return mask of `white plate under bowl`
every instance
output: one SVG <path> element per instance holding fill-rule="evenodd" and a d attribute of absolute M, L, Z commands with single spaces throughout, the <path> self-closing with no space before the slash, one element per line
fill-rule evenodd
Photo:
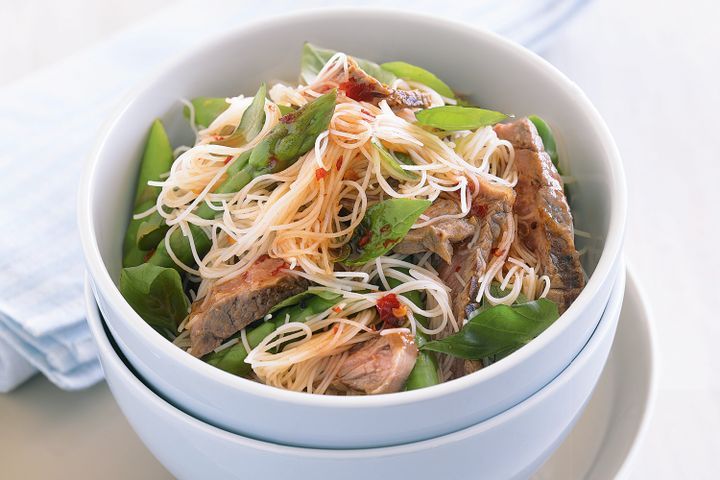
<path fill-rule="evenodd" d="M 634 453 L 640 445 L 652 411 L 655 387 L 655 350 L 652 325 L 643 295 L 630 271 L 628 271 L 624 300 L 615 338 L 606 366 L 584 413 L 571 432 L 551 457 L 533 476 L 533 480 L 553 480 L 578 479 L 593 480 L 620 479 L 628 477 L 632 470 Z"/>
<path fill-rule="evenodd" d="M 615 283 L 606 309 L 596 330 L 580 353 L 561 374 L 542 389 L 521 403 L 489 419 L 461 430 L 431 439 L 389 447 L 361 449 L 316 449 L 287 446 L 257 440 L 221 430 L 184 413 L 162 399 L 140 381 L 121 358 L 102 321 L 91 293 L 87 294 L 89 325 L 95 339 L 108 383 L 118 403 L 133 427 L 151 451 L 172 473 L 181 478 L 245 478 L 248 472 L 259 473 L 274 477 L 290 476 L 299 480 L 329 477 L 342 470 L 345 479 L 363 479 L 380 476 L 422 479 L 449 478 L 468 478 L 468 472 L 482 473 L 482 477 L 504 479 L 526 478 L 551 455 L 580 416 L 597 382 L 609 354 L 621 309 L 625 285 L 624 268 Z"/>
<path fill-rule="evenodd" d="M 80 231 L 86 263 L 101 311 L 126 358 L 152 387 L 194 416 L 230 431 L 276 443 L 321 448 L 358 448 L 400 444 L 435 437 L 473 425 L 522 402 L 557 376 L 583 348 L 599 321 L 620 268 L 626 209 L 626 193 L 621 159 L 606 124 L 581 90 L 550 64 L 519 45 L 469 25 L 398 10 L 370 9 L 328 9 L 278 17 L 247 25 L 187 53 L 140 86 L 105 130 L 81 182 L 78 209 Z M 197 359 L 171 344 L 141 319 L 120 294 L 116 284 L 120 274 L 122 243 L 142 148 L 151 119 L 162 117 L 175 144 L 190 140 L 178 99 L 206 95 L 230 95 L 255 91 L 260 82 L 275 78 L 297 78 L 301 44 L 306 40 L 379 61 L 402 59 L 431 69 L 459 91 L 472 93 L 472 100 L 483 106 L 520 115 L 539 113 L 555 127 L 560 154 L 575 182 L 569 185 L 576 227 L 591 234 L 589 254 L 584 257 L 589 280 L 581 294 L 556 322 L 532 342 L 498 362 L 473 374 L 429 388 L 384 395 L 345 397 L 311 395 L 277 389 L 228 374 Z M 418 421 L 428 410 L 435 413 Z M 248 416 L 237 404 L 254 413 Z"/>

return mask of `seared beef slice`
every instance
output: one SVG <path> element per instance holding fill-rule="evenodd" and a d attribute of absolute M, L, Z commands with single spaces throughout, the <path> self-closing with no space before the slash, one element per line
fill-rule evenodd
<path fill-rule="evenodd" d="M 191 314 L 191 353 L 199 358 L 216 348 L 227 338 L 236 333 L 252 322 L 265 316 L 274 305 L 291 296 L 306 290 L 310 284 L 305 279 L 282 271 L 285 264 L 282 260 L 265 257 L 257 261 L 245 274 L 213 287 L 206 297 L 194 303 Z"/>
<path fill-rule="evenodd" d="M 474 235 L 476 224 L 467 218 L 450 218 L 419 228 L 411 230 L 400 243 L 393 248 L 396 253 L 409 254 L 419 253 L 430 251 L 439 255 L 445 262 L 450 263 L 453 253 L 453 244 L 460 242 Z M 444 199 L 438 199 L 423 213 L 432 219 L 444 215 L 456 214 L 460 212 L 460 206 L 455 201 Z"/>
<path fill-rule="evenodd" d="M 396 332 L 378 336 L 354 347 L 338 372 L 337 381 L 342 387 L 367 394 L 391 393 L 400 391 L 415 364 L 418 350 L 410 334 L 402 332 Z"/>
<path fill-rule="evenodd" d="M 556 302 L 561 313 L 572 303 L 585 285 L 584 275 L 574 243 L 574 233 L 572 216 L 564 193 L 562 180 L 547 154 L 535 127 L 529 119 L 523 118 L 512 123 L 495 125 L 495 130 L 500 138 L 510 141 L 515 149 L 515 162 L 519 179 L 515 188 L 517 195 L 514 211 L 518 218 L 518 237 L 530 251 L 537 255 L 543 274 L 549 275 L 551 286 L 548 298 Z"/>
<path fill-rule="evenodd" d="M 468 222 L 473 222 L 479 230 L 477 239 L 473 242 L 471 238 L 463 244 L 458 245 L 450 263 L 441 265 L 438 270 L 439 275 L 443 282 L 450 287 L 453 301 L 453 312 L 458 322 L 462 323 L 476 307 L 475 300 L 479 290 L 480 282 L 490 261 L 490 257 L 503 234 L 507 230 L 515 199 L 515 193 L 512 188 L 503 185 L 491 183 L 481 179 L 479 183 L 479 191 L 474 199 Z"/>

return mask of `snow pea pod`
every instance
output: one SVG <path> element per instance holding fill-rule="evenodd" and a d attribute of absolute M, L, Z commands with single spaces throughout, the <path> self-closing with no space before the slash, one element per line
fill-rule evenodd
<path fill-rule="evenodd" d="M 148 181 L 156 181 L 160 180 L 161 175 L 169 171 L 173 161 L 173 152 L 166 132 L 161 121 L 157 119 L 152 124 L 144 150 L 139 172 L 133 207 L 133 214 L 141 213 L 151 208 L 160 192 L 161 188 L 148 185 Z M 136 266 L 143 263 L 146 253 L 137 244 L 138 231 L 145 220 L 131 218 L 128 225 L 123 245 L 123 267 Z"/>

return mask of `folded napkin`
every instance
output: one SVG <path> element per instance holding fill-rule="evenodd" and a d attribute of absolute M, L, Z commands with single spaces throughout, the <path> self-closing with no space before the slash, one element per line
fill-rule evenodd
<path fill-rule="evenodd" d="M 81 169 L 96 140 L 99 130 L 119 101 L 137 81 L 192 44 L 250 20 L 307 7 L 338 6 L 336 1 L 309 0 L 302 2 L 287 0 L 274 2 L 217 0 L 206 2 L 188 2 L 166 9 L 102 43 L 72 56 L 17 83 L 0 89 L 0 170 L 3 174 L 3 187 L 0 191 L 0 224 L 5 229 L 0 238 L 0 392 L 9 391 L 38 369 L 62 389 L 81 389 L 103 378 L 93 343 L 85 324 L 83 301 L 83 263 L 75 220 L 75 197 Z M 552 31 L 583 4 L 586 0 L 519 0 L 512 2 L 493 0 L 458 2 L 450 8 L 433 0 L 414 1 L 413 9 L 473 22 L 488 27 L 525 44 L 538 47 L 547 41 Z M 404 1 L 364 1 L 364 5 L 404 7 Z"/>
<path fill-rule="evenodd" d="M 35 373 L 34 367 L 9 344 L 4 339 L 4 334 L 0 333 L 0 393 L 4 393 L 10 391 L 18 384 L 23 382 Z"/>

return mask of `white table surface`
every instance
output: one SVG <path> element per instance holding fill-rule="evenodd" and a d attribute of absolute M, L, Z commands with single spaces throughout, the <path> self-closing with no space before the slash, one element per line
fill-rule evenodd
<path fill-rule="evenodd" d="M 543 55 L 578 83 L 601 111 L 614 134 L 625 161 L 630 202 L 626 257 L 653 311 L 660 364 L 655 408 L 649 429 L 632 469 L 632 478 L 717 478 L 720 471 L 720 359 L 713 354 L 720 344 L 720 319 L 710 304 L 720 295 L 716 272 L 720 271 L 720 257 L 711 250 L 720 237 L 719 191 L 720 149 L 715 145 L 720 107 L 720 3 L 709 0 L 688 0 L 681 2 L 598 0 L 582 12 L 546 49 Z M 119 450 L 103 442 L 105 432 L 133 436 L 104 385 L 82 392 L 53 395 L 53 404 L 44 400 L 53 387 L 44 378 L 36 378 L 9 395 L 0 396 L 0 426 L 4 415 L 21 415 L 30 427 L 20 432 L 0 432 L 0 457 L 20 454 L 28 466 L 21 472 L 0 471 L 2 478 L 48 478 L 57 459 L 77 459 L 75 472 L 55 472 L 50 477 L 77 478 L 116 477 L 102 472 L 121 473 L 123 464 L 151 455 L 141 448 Z M 0 87 L 106 37 L 171 3 L 175 0 L 70 0 L 65 2 L 0 0 L 0 66 Z M 52 438 L 53 428 L 67 421 L 78 422 L 78 430 L 93 432 L 90 438 Z M 50 448 L 38 453 L 28 446 L 42 435 Z M 158 464 L 156 470 L 148 469 L 148 478 L 156 478 L 164 472 Z"/>

